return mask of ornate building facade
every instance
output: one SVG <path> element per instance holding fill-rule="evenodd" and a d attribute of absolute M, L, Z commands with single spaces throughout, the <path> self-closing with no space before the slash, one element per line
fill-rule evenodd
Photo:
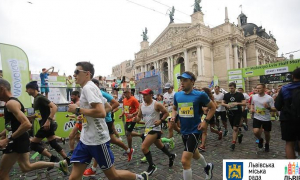
<path fill-rule="evenodd" d="M 188 70 L 194 73 L 197 77 L 196 86 L 201 87 L 207 87 L 213 79 L 213 76 L 217 76 L 219 80 L 219 85 L 227 89 L 228 80 L 227 79 L 227 71 L 231 69 L 235 69 L 271 63 L 277 61 L 278 48 L 276 40 L 270 32 L 266 34 L 265 29 L 252 23 L 247 23 L 247 16 L 242 13 L 238 16 L 238 25 L 229 22 L 227 8 L 225 8 L 225 22 L 218 26 L 211 28 L 204 23 L 204 15 L 200 10 L 191 15 L 191 23 L 179 24 L 173 23 L 169 24 L 166 28 L 149 47 L 149 41 L 141 41 L 141 50 L 135 54 L 135 74 L 156 69 L 161 72 L 162 83 L 173 82 L 173 68 L 179 63 L 182 65 L 181 72 Z M 258 83 L 258 77 L 246 79 L 245 83 L 247 91 Z"/>

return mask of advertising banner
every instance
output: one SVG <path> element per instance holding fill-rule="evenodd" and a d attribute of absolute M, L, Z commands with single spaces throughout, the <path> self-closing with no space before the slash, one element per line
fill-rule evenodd
<path fill-rule="evenodd" d="M 249 77 L 274 74 L 282 73 L 286 73 L 291 72 L 297 68 L 298 67 L 300 67 L 300 59 L 295 59 L 297 60 L 290 60 L 282 61 L 274 63 L 271 63 L 263 65 L 251 67 L 244 68 L 243 71 L 243 77 Z"/>
<path fill-rule="evenodd" d="M 28 60 L 27 56 L 23 50 L 15 46 L 6 44 L 1 44 L 0 42 L 0 47 L 1 59 L 3 71 L 3 78 L 7 80 L 11 85 L 11 91 L 14 97 L 18 98 L 21 101 L 25 108 L 27 108 L 31 107 L 31 101 L 30 97 L 26 92 L 26 84 L 30 81 L 30 77 Z"/>
<path fill-rule="evenodd" d="M 260 76 L 260 83 L 269 84 L 281 83 L 292 82 L 292 73 L 290 72 L 286 73 L 281 73 L 269 75 L 264 75 Z"/>
<path fill-rule="evenodd" d="M 241 88 L 245 89 L 245 84 L 243 74 L 243 69 L 236 69 L 232 70 L 228 70 L 228 83 L 233 82 L 237 83 L 236 84 L 236 88 Z"/>
<path fill-rule="evenodd" d="M 174 68 L 173 73 L 174 71 L 173 77 L 174 91 L 177 92 L 179 88 L 180 82 L 180 80 L 176 78 L 179 76 L 180 76 L 180 74 L 181 64 L 177 64 Z"/>

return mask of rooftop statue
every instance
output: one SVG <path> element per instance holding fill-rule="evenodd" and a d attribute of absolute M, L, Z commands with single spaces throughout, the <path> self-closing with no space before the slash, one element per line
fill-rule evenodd
<path fill-rule="evenodd" d="M 194 13 L 198 12 L 199 10 L 201 13 L 201 8 L 203 7 L 200 6 L 201 0 L 195 0 L 194 7 Z"/>
<path fill-rule="evenodd" d="M 141 36 L 143 36 L 143 41 L 147 41 L 148 39 L 147 32 L 147 28 L 145 26 L 145 32 L 144 30 Z"/>
<path fill-rule="evenodd" d="M 173 23 L 174 23 L 174 17 L 175 9 L 173 5 L 172 9 L 169 14 L 170 20 L 170 24 Z"/>

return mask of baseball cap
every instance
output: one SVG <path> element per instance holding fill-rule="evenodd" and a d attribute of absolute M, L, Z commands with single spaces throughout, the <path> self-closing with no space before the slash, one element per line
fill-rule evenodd
<path fill-rule="evenodd" d="M 40 91 L 39 90 L 39 88 L 37 82 L 38 81 L 32 81 L 27 84 L 26 85 L 26 89 L 30 89 L 28 88 L 32 89 Z"/>
<path fill-rule="evenodd" d="M 186 73 L 183 73 L 183 74 L 177 77 L 177 79 L 179 79 L 183 78 L 188 79 L 195 80 L 192 76 Z"/>
<path fill-rule="evenodd" d="M 154 94 L 152 90 L 148 88 L 149 89 L 146 89 L 142 91 L 138 92 L 141 94 L 147 95 L 150 94 Z"/>
<path fill-rule="evenodd" d="M 170 83 L 166 83 L 164 87 L 164 89 L 171 89 L 169 88 L 173 87 Z"/>

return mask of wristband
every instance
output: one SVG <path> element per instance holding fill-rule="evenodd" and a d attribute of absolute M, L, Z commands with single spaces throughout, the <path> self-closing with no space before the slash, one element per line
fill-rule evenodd
<path fill-rule="evenodd" d="M 51 121 L 52 121 L 54 120 L 50 117 L 46 118 Z"/>
<path fill-rule="evenodd" d="M 77 107 L 75 113 L 77 116 L 80 114 L 80 107 Z"/>
<path fill-rule="evenodd" d="M 208 119 L 204 119 L 204 122 L 209 123 L 209 120 Z"/>

